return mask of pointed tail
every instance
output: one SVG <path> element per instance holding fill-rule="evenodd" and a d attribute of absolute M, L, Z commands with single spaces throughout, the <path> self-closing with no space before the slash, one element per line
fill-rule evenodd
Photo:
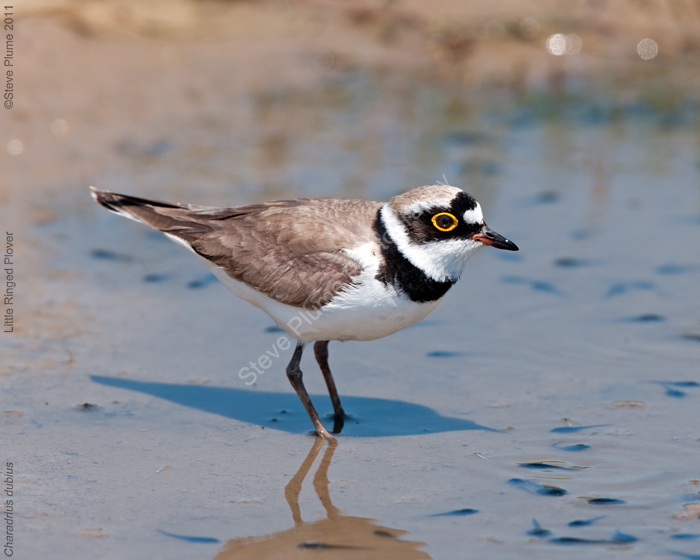
<path fill-rule="evenodd" d="M 144 223 L 170 236 L 174 236 L 189 244 L 200 235 L 211 232 L 214 228 L 196 215 L 198 210 L 205 210 L 201 207 L 151 200 L 100 190 L 91 186 L 90 190 L 93 197 L 97 202 L 112 212 L 135 221 Z"/>

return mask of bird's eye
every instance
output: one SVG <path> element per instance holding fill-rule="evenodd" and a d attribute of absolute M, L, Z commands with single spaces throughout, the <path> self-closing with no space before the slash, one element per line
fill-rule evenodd
<path fill-rule="evenodd" d="M 449 213 L 438 213 L 432 217 L 431 221 L 436 228 L 441 231 L 446 232 L 450 231 L 457 227 L 458 221 L 456 217 Z"/>

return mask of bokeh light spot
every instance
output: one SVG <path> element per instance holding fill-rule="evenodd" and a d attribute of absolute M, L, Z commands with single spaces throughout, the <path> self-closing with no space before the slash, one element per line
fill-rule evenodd
<path fill-rule="evenodd" d="M 649 60 L 655 58 L 658 54 L 658 45 L 654 40 L 649 38 L 645 38 L 638 43 L 637 48 L 637 52 L 641 58 L 645 60 Z"/>
<path fill-rule="evenodd" d="M 546 42 L 546 47 L 550 54 L 557 56 L 560 56 L 566 53 L 566 37 L 562 34 L 554 34 L 549 37 Z"/>
<path fill-rule="evenodd" d="M 582 42 L 581 38 L 573 34 L 566 35 L 562 34 L 554 34 L 549 37 L 546 42 L 546 47 L 549 53 L 556 56 L 560 56 L 565 54 L 574 55 L 579 53 L 582 48 Z"/>

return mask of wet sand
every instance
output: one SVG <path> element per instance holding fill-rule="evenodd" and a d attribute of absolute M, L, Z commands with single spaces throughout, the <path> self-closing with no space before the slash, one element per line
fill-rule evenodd
<path fill-rule="evenodd" d="M 633 93 L 544 86 L 520 92 L 475 92 L 452 80 L 425 80 L 441 69 L 420 67 L 384 46 L 399 68 L 384 64 L 327 65 L 308 44 L 277 58 L 280 46 L 256 42 L 250 52 L 234 52 L 242 35 L 192 44 L 192 37 L 156 38 L 134 32 L 85 35 L 52 18 L 27 18 L 24 91 L 12 113 L 2 115 L 3 142 L 22 140 L 22 154 L 3 153 L 2 226 L 16 235 L 16 331 L 0 338 L 2 401 L 1 461 L 13 463 L 17 557 L 186 558 L 307 557 L 354 558 L 455 558 L 467 551 L 476 558 L 579 558 L 628 553 L 639 559 L 697 555 L 700 447 L 698 424 L 700 333 L 700 202 L 696 103 L 689 89 L 653 99 L 635 77 Z M 231 205 L 303 195 L 385 199 L 408 188 L 445 179 L 481 201 L 489 225 L 522 247 L 515 255 L 484 249 L 469 264 L 463 278 L 426 320 L 387 339 L 368 343 L 330 343 L 331 363 L 349 420 L 335 450 L 315 446 L 306 414 L 283 373 L 290 350 L 250 387 L 235 372 L 272 348 L 279 336 L 268 317 L 225 291 L 192 256 L 159 234 L 104 212 L 88 196 L 87 186 L 203 205 Z M 302 361 L 307 387 L 322 416 L 333 410 L 313 357 Z"/>

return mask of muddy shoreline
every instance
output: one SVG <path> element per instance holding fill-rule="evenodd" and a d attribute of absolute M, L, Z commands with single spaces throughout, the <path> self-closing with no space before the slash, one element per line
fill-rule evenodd
<path fill-rule="evenodd" d="M 617 2 L 553 3 L 368 3 L 361 11 L 341 2 L 183 2 L 147 2 L 25 2 L 17 18 L 17 95 L 14 109 L 0 113 L 0 229 L 13 232 L 16 277 L 15 332 L 0 338 L 0 465 L 12 461 L 19 552 L 27 557 L 238 557 L 262 549 L 302 555 L 322 553 L 320 530 L 331 545 L 372 548 L 387 557 L 456 558 L 467 548 L 480 558 L 547 558 L 590 558 L 624 551 L 648 559 L 693 555 L 698 536 L 700 437 L 697 424 L 700 311 L 698 307 L 700 195 L 698 188 L 697 7 L 694 3 Z M 215 206 L 312 196 L 384 200 L 413 186 L 441 181 L 464 187 L 482 203 L 489 225 L 522 247 L 518 254 L 483 251 L 470 262 L 464 276 L 427 320 L 382 341 L 331 345 L 336 382 L 352 417 L 335 450 L 317 448 L 308 432 L 308 418 L 284 375 L 287 353 L 250 387 L 235 376 L 241 366 L 268 350 L 278 337 L 268 317 L 230 294 L 188 253 L 156 233 L 102 211 L 89 196 L 88 185 L 150 198 Z M 309 356 L 302 362 L 307 387 L 322 416 L 332 411 L 322 377 Z M 581 38 L 580 54 L 553 56 L 544 43 L 554 32 Z M 643 61 L 635 48 L 647 36 L 658 42 L 658 57 Z"/>

